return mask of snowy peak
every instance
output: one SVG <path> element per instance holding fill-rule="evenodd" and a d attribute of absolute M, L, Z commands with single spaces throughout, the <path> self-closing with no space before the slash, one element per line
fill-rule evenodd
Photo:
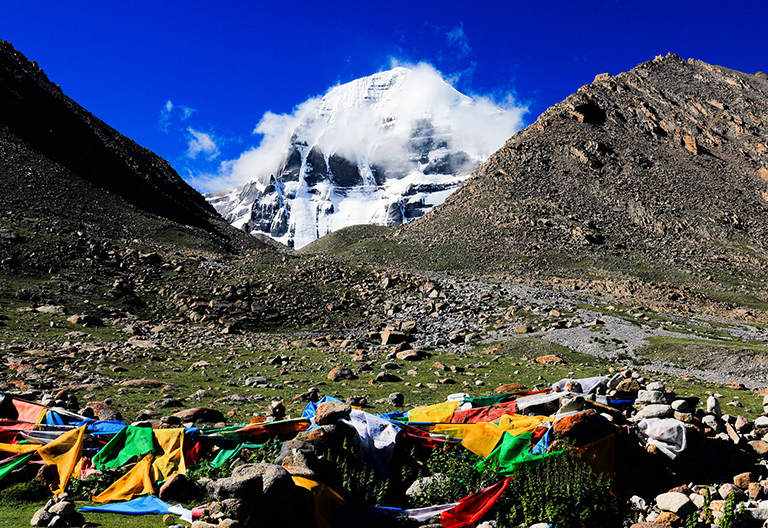
<path fill-rule="evenodd" d="M 355 224 L 398 225 L 419 217 L 447 198 L 454 189 L 519 127 L 521 111 L 513 115 L 485 101 L 476 101 L 455 90 L 431 67 L 421 65 L 412 69 L 397 67 L 331 89 L 323 97 L 301 104 L 292 116 L 282 116 L 296 125 L 286 134 L 281 156 L 252 168 L 252 180 L 233 191 L 206 197 L 230 223 L 250 233 L 264 233 L 290 246 L 298 248 L 332 231 Z"/>

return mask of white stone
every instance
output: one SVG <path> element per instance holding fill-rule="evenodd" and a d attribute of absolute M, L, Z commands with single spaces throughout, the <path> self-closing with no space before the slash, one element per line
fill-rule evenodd
<path fill-rule="evenodd" d="M 646 418 L 663 418 L 673 416 L 673 411 L 671 405 L 661 404 L 651 404 L 645 406 L 642 410 L 638 411 L 632 418 L 633 421 L 638 422 Z"/>
<path fill-rule="evenodd" d="M 639 390 L 637 396 L 636 403 L 649 404 L 660 404 L 665 403 L 665 395 L 663 392 L 655 390 Z"/>
<path fill-rule="evenodd" d="M 633 495 L 629 500 L 630 508 L 635 511 L 644 511 L 647 507 L 646 501 L 641 497 L 637 495 Z"/>
<path fill-rule="evenodd" d="M 692 493 L 689 497 L 690 500 L 696 505 L 697 509 L 701 509 L 705 504 L 706 500 L 704 496 L 700 494 L 696 493 Z"/>
<path fill-rule="evenodd" d="M 653 391 L 664 391 L 665 389 L 665 385 L 661 382 L 651 382 L 653 383 L 649 383 L 646 387 L 646 390 Z"/>
<path fill-rule="evenodd" d="M 669 492 L 658 495 L 655 500 L 657 507 L 661 510 L 671 512 L 681 517 L 685 517 L 692 512 L 696 511 L 697 507 L 685 494 L 677 492 Z"/>
<path fill-rule="evenodd" d="M 749 520 L 764 521 L 768 520 L 768 509 L 764 508 L 745 508 L 741 510 L 742 512 L 743 518 Z"/>
<path fill-rule="evenodd" d="M 722 424 L 716 416 L 712 414 L 708 414 L 703 416 L 701 420 L 703 424 L 712 429 L 715 433 L 719 433 L 722 429 Z"/>
<path fill-rule="evenodd" d="M 722 413 L 719 401 L 713 396 L 709 396 L 706 403 L 706 413 L 714 414 L 719 417 Z"/>

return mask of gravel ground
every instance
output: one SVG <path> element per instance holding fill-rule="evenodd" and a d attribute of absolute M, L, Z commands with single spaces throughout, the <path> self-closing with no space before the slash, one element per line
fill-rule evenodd
<path fill-rule="evenodd" d="M 439 349 L 468 350 L 471 345 L 450 342 L 448 338 L 457 332 L 483 334 L 482 342 L 487 343 L 522 337 L 538 337 L 580 352 L 607 359 L 615 359 L 640 364 L 640 369 L 678 375 L 687 375 L 719 383 L 740 382 L 753 389 L 768 387 L 768 356 L 759 352 L 755 354 L 711 352 L 719 355 L 715 360 L 707 361 L 707 369 L 675 365 L 635 355 L 638 349 L 648 344 L 647 339 L 653 337 L 706 339 L 690 333 L 692 326 L 727 333 L 731 339 L 768 342 L 765 330 L 740 322 L 665 314 L 644 313 L 614 309 L 605 301 L 585 300 L 563 292 L 535 288 L 522 285 L 501 285 L 472 281 L 460 281 L 430 277 L 440 284 L 446 294 L 445 300 L 453 309 L 439 317 L 422 315 L 416 309 L 402 316 L 412 315 L 420 329 L 418 344 L 426 348 Z M 502 317 L 512 304 L 530 313 L 546 315 L 553 309 L 574 314 L 568 317 L 572 327 L 518 334 L 514 330 L 517 323 L 513 321 L 505 328 L 484 334 L 484 323 Z M 578 308 L 577 304 L 589 304 L 617 314 L 609 315 L 600 311 Z M 586 324 L 597 319 L 603 323 L 598 330 Z M 687 331 L 683 333 L 659 328 L 659 324 Z"/>

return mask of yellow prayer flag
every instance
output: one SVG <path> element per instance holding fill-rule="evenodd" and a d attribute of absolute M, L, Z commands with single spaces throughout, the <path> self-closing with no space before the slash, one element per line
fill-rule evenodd
<path fill-rule="evenodd" d="M 85 425 L 78 428 L 67 432 L 45 445 L 38 448 L 37 451 L 39 455 L 48 466 L 53 466 L 58 481 L 51 484 L 51 489 L 55 495 L 62 493 L 65 489 L 69 479 L 77 463 L 81 457 L 85 430 Z"/>
<path fill-rule="evenodd" d="M 417 407 L 408 411 L 408 421 L 413 422 L 440 423 L 450 423 L 452 416 L 460 402 L 458 401 L 450 401 L 427 406 Z"/>
<path fill-rule="evenodd" d="M 344 499 L 330 487 L 326 485 L 313 480 L 298 476 L 292 476 L 293 481 L 296 486 L 308 490 L 309 493 L 305 494 L 304 499 L 313 513 L 314 523 L 317 528 L 332 528 L 331 520 L 336 509 L 345 503 Z"/>
<path fill-rule="evenodd" d="M 103 504 L 111 501 L 122 500 L 130 500 L 136 496 L 153 493 L 154 489 L 151 476 L 152 454 L 148 454 L 130 470 L 100 494 L 93 497 L 93 501 Z"/>
<path fill-rule="evenodd" d="M 152 476 L 154 481 L 166 480 L 174 474 L 179 473 L 186 474 L 186 468 L 183 453 L 183 448 L 184 428 L 177 428 L 175 429 L 153 429 L 153 433 L 158 444 L 164 454 L 158 454 L 152 463 Z"/>
<path fill-rule="evenodd" d="M 497 421 L 500 428 L 506 431 L 513 436 L 517 436 L 526 432 L 532 431 L 544 422 L 550 420 L 550 418 L 546 416 L 530 416 L 514 414 L 515 415 L 508 415 L 504 414 Z"/>
<path fill-rule="evenodd" d="M 475 427 L 468 431 L 461 443 L 468 450 L 484 458 L 490 454 L 497 445 L 505 431 L 495 423 L 489 422 L 474 423 Z"/>
<path fill-rule="evenodd" d="M 0 454 L 5 455 L 13 455 L 24 454 L 36 451 L 41 447 L 39 444 L 18 444 L 0 443 Z"/>

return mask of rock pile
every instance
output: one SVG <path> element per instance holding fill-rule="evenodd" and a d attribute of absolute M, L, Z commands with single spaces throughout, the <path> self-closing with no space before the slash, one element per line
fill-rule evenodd
<path fill-rule="evenodd" d="M 50 500 L 44 506 L 35 512 L 30 522 L 30 526 L 55 528 L 80 527 L 85 524 L 85 519 L 83 515 L 76 511 L 76 506 L 74 501 L 70 499 L 68 493 L 62 493 Z"/>

